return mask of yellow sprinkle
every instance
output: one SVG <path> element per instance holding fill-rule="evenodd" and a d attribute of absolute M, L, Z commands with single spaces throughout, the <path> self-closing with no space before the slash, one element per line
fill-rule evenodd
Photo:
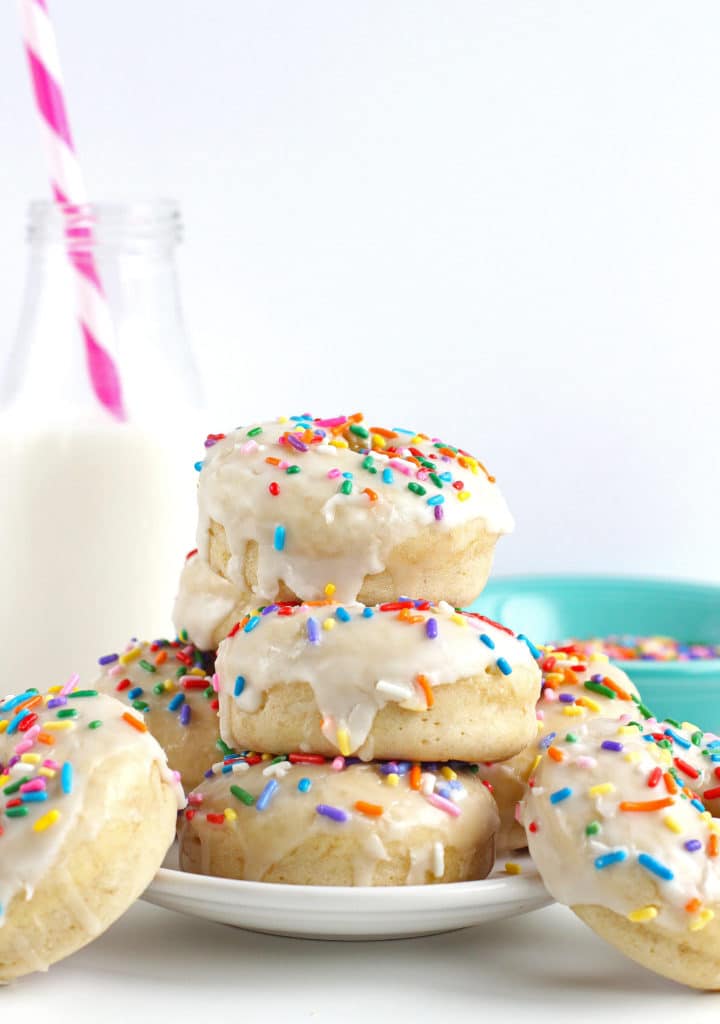
<path fill-rule="evenodd" d="M 530 768 L 528 777 L 532 776 L 542 760 L 542 754 L 537 754 Z"/>
<path fill-rule="evenodd" d="M 624 757 L 625 761 L 633 764 L 638 762 L 642 757 L 642 752 L 638 751 L 629 751 L 625 753 Z"/>
<path fill-rule="evenodd" d="M 59 731 L 71 729 L 75 727 L 73 722 L 68 720 L 63 720 L 59 721 L 52 721 L 44 723 L 43 729 L 47 731 Z"/>
<path fill-rule="evenodd" d="M 6 730 L 9 724 L 9 720 L 7 719 L 2 719 L 4 720 L 0 720 L 0 734 L 4 733 Z"/>
<path fill-rule="evenodd" d="M 459 625 L 467 627 L 467 621 L 461 614 L 455 613 L 450 617 L 453 622 Z"/>
<path fill-rule="evenodd" d="M 121 664 L 126 665 L 140 658 L 142 654 L 142 647 L 137 647 L 120 655 L 119 660 Z"/>
<path fill-rule="evenodd" d="M 676 834 L 682 834 L 682 827 L 675 817 L 670 816 L 672 815 L 668 815 L 664 817 L 663 821 L 666 827 L 671 831 Z"/>
<path fill-rule="evenodd" d="M 617 735 L 627 735 L 631 734 L 636 735 L 638 727 L 634 725 L 625 725 L 619 727 Z"/>
<path fill-rule="evenodd" d="M 589 661 L 595 663 L 602 662 L 600 663 L 605 663 L 609 661 L 609 656 L 601 652 L 593 652 L 590 656 Z"/>
<path fill-rule="evenodd" d="M 349 756 L 351 748 L 350 747 L 350 740 L 349 735 L 346 729 L 342 728 L 337 730 L 336 737 L 337 746 L 341 754 L 345 757 Z"/>
<path fill-rule="evenodd" d="M 40 763 L 41 759 L 40 755 L 31 753 L 26 753 L 21 756 L 21 761 L 25 763 L 31 764 L 35 764 Z"/>
<path fill-rule="evenodd" d="M 459 501 L 466 501 L 471 497 L 470 492 L 464 490 L 457 493 L 457 497 Z"/>
<path fill-rule="evenodd" d="M 289 422 L 288 417 L 284 416 L 280 416 L 277 420 L 278 423 L 283 424 Z"/>
<path fill-rule="evenodd" d="M 652 920 L 657 917 L 658 911 L 656 907 L 649 905 L 634 910 L 627 914 L 628 920 L 635 923 L 642 923 Z"/>
<path fill-rule="evenodd" d="M 660 762 L 666 765 L 670 765 L 673 763 L 671 751 L 667 749 L 663 748 L 655 748 L 658 752 Z"/>
<path fill-rule="evenodd" d="M 601 708 L 599 704 L 591 698 L 584 696 L 579 699 L 583 705 L 591 710 L 595 712 L 599 712 Z"/>
<path fill-rule="evenodd" d="M 163 690 L 168 693 L 173 691 L 176 687 L 174 681 L 171 679 L 166 679 L 163 683 Z"/>
<path fill-rule="evenodd" d="M 323 625 L 323 629 L 327 631 L 332 630 L 335 626 L 335 619 L 330 617 L 324 620 Z"/>
<path fill-rule="evenodd" d="M 333 596 L 336 590 L 336 586 L 332 583 L 328 583 L 324 589 L 326 596 L 331 597 Z"/>
<path fill-rule="evenodd" d="M 715 915 L 713 911 L 709 909 L 703 909 L 698 915 L 689 925 L 689 930 L 695 932 L 704 929 L 713 919 Z"/>
<path fill-rule="evenodd" d="M 37 832 L 42 832 L 56 823 L 61 817 L 60 811 L 54 809 L 49 811 L 35 822 L 32 829 Z"/>
<path fill-rule="evenodd" d="M 609 782 L 604 782 L 606 783 L 597 784 L 589 788 L 589 794 L 592 796 L 606 795 L 615 791 L 615 787 L 613 783 Z"/>
<path fill-rule="evenodd" d="M 519 875 L 522 870 L 521 866 L 517 863 L 513 862 L 507 862 L 504 869 L 506 874 L 511 875 Z"/>
<path fill-rule="evenodd" d="M 261 756 L 261 760 L 266 761 L 271 760 L 273 756 L 272 754 L 266 753 L 262 753 Z"/>
<path fill-rule="evenodd" d="M 707 822 L 708 828 L 710 832 L 716 833 L 720 833 L 720 820 L 711 817 Z"/>
<path fill-rule="evenodd" d="M 334 438 L 329 441 L 328 444 L 337 448 L 349 448 L 347 442 L 339 438 Z"/>
<path fill-rule="evenodd" d="M 448 780 L 455 780 L 457 777 L 457 773 L 453 769 L 446 765 L 440 769 L 440 773 Z"/>
<path fill-rule="evenodd" d="M 47 693 L 45 696 L 45 700 L 46 702 L 50 700 L 52 695 L 56 694 L 62 689 L 61 685 L 54 685 L 48 689 Z"/>
<path fill-rule="evenodd" d="M 375 434 L 371 434 L 373 444 L 373 448 L 378 449 L 383 449 L 387 447 L 387 443 L 385 439 L 381 435 Z"/>
<path fill-rule="evenodd" d="M 229 808 L 225 808 L 223 813 L 225 817 L 226 821 L 235 821 L 237 818 L 237 813 L 233 809 Z"/>
<path fill-rule="evenodd" d="M 703 731 L 696 725 L 692 723 L 688 722 L 683 722 L 682 725 L 683 730 L 690 732 L 690 733 L 701 732 Z"/>
<path fill-rule="evenodd" d="M 0 775 L 0 787 L 4 786 L 10 779 L 10 776 L 6 774 L 2 774 L 4 775 Z"/>
<path fill-rule="evenodd" d="M 399 775 L 396 773 L 388 773 L 385 777 L 386 784 L 393 786 L 397 786 L 399 783 Z"/>
<path fill-rule="evenodd" d="M 551 682 L 562 682 L 564 677 L 562 673 L 554 672 L 550 672 L 545 674 L 546 681 Z"/>
<path fill-rule="evenodd" d="M 54 778 L 56 774 L 54 770 L 47 767 L 42 767 L 38 769 L 36 775 L 43 776 L 49 778 Z M 0 785 L 2 784 L 0 781 Z"/>
<path fill-rule="evenodd" d="M 585 712 L 583 708 L 576 705 L 566 705 L 563 710 L 563 715 L 571 717 L 576 717 L 583 716 Z"/>

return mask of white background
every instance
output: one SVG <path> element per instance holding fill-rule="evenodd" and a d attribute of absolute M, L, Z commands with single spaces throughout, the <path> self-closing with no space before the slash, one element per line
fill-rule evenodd
<path fill-rule="evenodd" d="M 476 451 L 497 474 L 519 522 L 516 536 L 500 545 L 500 571 L 605 570 L 720 578 L 718 521 L 720 200 L 720 7 L 711 0 L 480 2 L 168 0 L 57 0 L 53 5 L 75 135 L 95 198 L 168 195 L 182 202 L 188 236 L 180 256 L 186 319 L 212 399 L 208 429 L 297 410 L 326 415 L 362 408 L 378 420 L 421 428 Z M 0 6 L 0 336 L 5 344 L 13 331 L 24 273 L 23 226 L 25 203 L 48 188 L 12 2 Z"/>

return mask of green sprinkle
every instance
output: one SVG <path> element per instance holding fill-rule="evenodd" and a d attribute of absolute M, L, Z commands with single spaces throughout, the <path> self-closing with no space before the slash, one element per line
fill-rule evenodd
<path fill-rule="evenodd" d="M 24 806 L 18 806 L 6 810 L 5 813 L 7 817 L 12 818 L 17 818 L 26 816 L 28 813 L 28 808 Z"/>
<path fill-rule="evenodd" d="M 69 698 L 79 698 L 94 697 L 98 696 L 98 690 L 93 690 L 88 689 L 86 690 L 77 690 L 70 693 L 68 695 Z"/>
<path fill-rule="evenodd" d="M 366 428 L 359 424 L 351 424 L 349 430 L 357 436 L 363 438 L 369 438 L 369 432 Z"/>
<path fill-rule="evenodd" d="M 429 477 L 431 481 L 435 484 L 435 486 L 441 489 L 444 487 L 443 482 L 439 476 L 436 472 L 431 472 Z"/>
<path fill-rule="evenodd" d="M 180 639 L 186 642 L 188 641 L 189 637 L 188 631 L 186 629 L 182 629 L 180 632 Z"/>
<path fill-rule="evenodd" d="M 672 749 L 672 742 L 667 739 L 662 739 L 664 740 L 657 741 L 656 745 L 663 749 Z"/>
<path fill-rule="evenodd" d="M 648 719 L 653 718 L 654 716 L 651 710 L 645 705 L 644 705 L 640 699 L 634 695 L 632 695 L 632 698 L 641 714 L 642 714 L 643 718 Z"/>
<path fill-rule="evenodd" d="M 236 785 L 230 785 L 230 792 L 239 800 L 244 804 L 248 806 L 252 805 L 255 801 L 255 798 L 247 791 L 241 787 Z"/>
<path fill-rule="evenodd" d="M 301 467 L 297 465 L 290 465 L 286 470 L 286 474 L 293 475 L 301 472 Z"/>
<path fill-rule="evenodd" d="M 374 464 L 373 456 L 367 456 L 362 463 L 362 468 L 372 474 L 377 474 L 377 469 Z"/>
<path fill-rule="evenodd" d="M 471 773 L 476 774 L 479 772 L 479 765 L 477 764 L 471 764 L 468 766 Z"/>
<path fill-rule="evenodd" d="M 216 746 L 225 756 L 233 754 L 232 748 L 227 745 L 220 737 L 216 741 Z"/>
<path fill-rule="evenodd" d="M 422 458 L 418 458 L 419 464 L 424 468 L 430 470 L 434 470 L 437 464 L 427 459 Z"/>
<path fill-rule="evenodd" d="M 702 746 L 703 740 L 703 735 L 702 731 L 697 731 L 692 734 L 691 738 L 691 742 L 696 746 Z"/>
<path fill-rule="evenodd" d="M 94 720 L 88 724 L 88 728 L 93 730 L 98 728 L 103 724 L 101 720 Z"/>
<path fill-rule="evenodd" d="M 31 780 L 29 776 L 25 776 L 12 783 L 9 784 L 2 790 L 5 795 L 11 796 L 17 792 L 22 784 Z"/>
<path fill-rule="evenodd" d="M 407 485 L 409 490 L 417 495 L 422 496 L 426 494 L 426 489 L 421 485 L 415 482 L 411 482 Z"/>
<path fill-rule="evenodd" d="M 187 667 L 180 665 L 175 674 L 178 679 L 182 677 L 187 674 Z"/>
<path fill-rule="evenodd" d="M 570 732 L 566 734 L 565 739 L 566 742 L 573 743 L 577 742 L 578 738 L 576 734 Z"/>
<path fill-rule="evenodd" d="M 591 836 L 598 834 L 601 830 L 601 826 L 598 821 L 594 820 L 587 825 L 585 829 L 586 835 Z"/>
<path fill-rule="evenodd" d="M 257 436 L 262 433 L 263 428 L 260 426 L 253 428 L 247 432 L 247 437 L 253 438 Z"/>
<path fill-rule="evenodd" d="M 156 667 L 146 660 L 144 659 L 140 659 L 139 664 L 144 670 L 153 673 L 157 671 Z"/>
<path fill-rule="evenodd" d="M 616 692 L 603 684 L 590 681 L 586 681 L 583 686 L 592 692 L 606 697 L 610 699 L 616 699 Z"/>
<path fill-rule="evenodd" d="M 165 689 L 163 683 L 156 683 L 152 689 L 154 694 L 159 696 L 163 694 Z"/>
<path fill-rule="evenodd" d="M 143 701 L 138 699 L 132 702 L 132 707 L 137 710 L 142 712 L 146 712 L 150 710 L 150 705 Z"/>
<path fill-rule="evenodd" d="M 273 765 L 280 763 L 285 762 L 287 759 L 286 755 L 278 755 L 270 761 L 270 764 Z"/>
<path fill-rule="evenodd" d="M 203 692 L 203 694 L 206 699 L 210 699 L 214 696 L 215 692 L 211 684 Z"/>
<path fill-rule="evenodd" d="M 345 479 L 340 487 L 340 492 L 346 495 L 350 495 L 352 492 L 352 481 Z"/>
<path fill-rule="evenodd" d="M 682 729 L 682 724 L 675 720 L 670 718 L 666 718 L 665 721 L 667 723 L 678 729 Z"/>
<path fill-rule="evenodd" d="M 57 718 L 60 719 L 73 718 L 73 719 L 78 717 L 78 710 L 71 708 L 66 708 L 57 712 Z"/>

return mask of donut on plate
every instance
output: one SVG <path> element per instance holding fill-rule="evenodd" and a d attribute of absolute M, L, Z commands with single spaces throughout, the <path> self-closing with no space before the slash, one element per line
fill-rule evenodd
<path fill-rule="evenodd" d="M 592 929 L 631 958 L 662 975 L 697 988 L 720 989 L 720 822 L 706 810 L 699 795 L 689 788 L 683 766 L 686 749 L 672 725 L 643 720 L 642 715 L 622 720 L 593 717 L 572 730 L 572 734 L 555 738 L 538 765 L 521 809 L 530 851 L 550 895 L 573 909 Z"/>
<path fill-rule="evenodd" d="M 362 763 L 340 757 L 331 762 L 319 756 L 298 754 L 278 758 L 236 755 L 214 766 L 205 782 L 193 792 L 179 826 L 180 866 L 185 871 L 256 881 L 304 885 L 395 886 L 482 879 L 488 875 L 494 863 L 493 837 L 498 823 L 497 809 L 486 787 L 467 765 L 415 765 L 407 762 Z"/>
<path fill-rule="evenodd" d="M 249 425 L 226 434 L 209 435 L 205 460 L 199 464 L 197 552 L 188 559 L 180 581 L 174 616 L 175 626 L 202 649 L 213 649 L 250 604 L 323 598 L 330 583 L 339 602 L 358 600 L 371 604 L 391 600 L 398 594 L 444 599 L 457 606 L 468 604 L 481 592 L 489 573 L 497 537 L 512 530 L 513 521 L 494 479 L 474 456 L 437 438 L 405 429 L 376 427 L 358 415 L 321 419 L 303 416 Z"/>
<path fill-rule="evenodd" d="M 524 747 L 536 733 L 535 704 L 539 695 L 541 675 L 529 644 L 509 630 L 474 613 L 460 613 L 447 604 L 403 599 L 374 607 L 353 603 L 342 605 L 329 601 L 298 605 L 273 604 L 246 614 L 221 644 L 217 658 L 221 738 L 233 748 L 291 753 L 298 750 L 325 755 L 359 755 L 363 760 L 401 758 L 412 760 L 492 760 L 509 757 Z"/>
<path fill-rule="evenodd" d="M 104 655 L 99 660 L 102 671 L 94 685 L 100 691 L 116 697 L 142 713 L 148 729 L 165 751 L 170 767 L 179 773 L 186 790 L 192 789 L 201 780 L 206 769 L 218 756 L 218 700 L 213 685 L 214 653 L 200 651 L 187 642 L 162 639 L 150 642 L 132 639 L 121 652 Z"/>
<path fill-rule="evenodd" d="M 177 809 L 185 804 L 181 788 L 167 766 L 165 755 L 145 727 L 141 715 L 112 698 L 87 690 L 63 688 L 42 695 L 34 690 L 0 701 L 0 982 L 5 982 L 36 970 L 43 970 L 95 938 L 126 910 L 151 881 L 174 837 Z"/>

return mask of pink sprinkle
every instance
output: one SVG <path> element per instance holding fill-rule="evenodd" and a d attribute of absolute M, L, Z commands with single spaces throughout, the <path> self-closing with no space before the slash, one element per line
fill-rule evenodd
<path fill-rule="evenodd" d="M 461 813 L 461 808 L 456 805 L 451 801 L 434 793 L 426 794 L 426 799 L 430 804 L 454 817 L 459 817 Z"/>
<path fill-rule="evenodd" d="M 429 477 L 429 472 L 426 468 L 422 468 L 417 471 L 416 475 L 416 479 L 423 481 L 427 480 Z"/>
<path fill-rule="evenodd" d="M 340 416 L 335 418 L 325 419 L 319 419 L 314 422 L 319 426 L 322 427 L 332 428 L 342 426 L 346 421 L 346 417 Z"/>
<path fill-rule="evenodd" d="M 279 464 L 278 468 L 283 471 L 287 469 L 290 465 L 290 463 L 286 460 L 282 460 Z"/>
<path fill-rule="evenodd" d="M 557 702 L 558 696 L 556 692 L 548 687 L 545 690 L 543 694 L 543 700 L 549 703 Z"/>
<path fill-rule="evenodd" d="M 19 787 L 21 792 L 33 792 L 45 790 L 46 784 L 44 777 L 39 777 L 23 784 Z"/>
<path fill-rule="evenodd" d="M 123 673 L 124 666 L 118 663 L 114 665 L 108 670 L 107 669 L 107 674 L 112 677 L 115 677 Z"/>
<path fill-rule="evenodd" d="M 592 768 L 596 766 L 597 762 L 595 758 L 585 755 L 581 755 L 576 758 L 576 763 L 578 767 L 585 768 Z"/>
<path fill-rule="evenodd" d="M 331 766 L 333 771 L 338 772 L 343 771 L 345 767 L 345 758 L 342 756 L 336 756 L 332 762 Z"/>
<path fill-rule="evenodd" d="M 327 476 L 330 479 L 334 479 L 338 478 L 341 474 L 341 470 L 338 468 L 333 468 L 328 471 Z"/>
<path fill-rule="evenodd" d="M 240 450 L 242 454 L 248 454 L 252 452 L 257 450 L 259 446 L 258 446 L 257 442 L 252 439 L 250 439 L 240 446 Z"/>
<path fill-rule="evenodd" d="M 62 688 L 59 693 L 59 696 L 65 696 L 75 688 L 80 681 L 80 677 L 78 673 L 74 673 L 67 682 Z"/>
<path fill-rule="evenodd" d="M 515 805 L 514 814 L 514 818 L 516 822 L 521 823 L 521 814 L 522 810 L 521 803 L 518 801 Z"/>
<path fill-rule="evenodd" d="M 214 692 L 219 693 L 219 678 L 217 673 L 214 673 L 211 681 Z"/>
<path fill-rule="evenodd" d="M 188 795 L 187 799 L 190 804 L 197 805 L 201 804 L 205 796 L 201 793 L 192 792 Z"/>
<path fill-rule="evenodd" d="M 56 771 L 60 769 L 59 763 L 52 759 L 48 758 L 49 759 L 44 760 L 42 764 L 43 767 Z"/>
<path fill-rule="evenodd" d="M 397 470 L 407 476 L 411 476 L 414 468 L 406 462 L 398 459 L 391 459 L 389 462 L 389 466 Z"/>
<path fill-rule="evenodd" d="M 34 741 L 41 729 L 40 725 L 36 724 L 29 729 L 25 734 L 25 739 L 30 741 Z"/>
<path fill-rule="evenodd" d="M 14 749 L 14 755 L 19 756 L 31 750 L 34 745 L 34 741 L 31 739 L 24 739 L 19 743 L 18 743 Z"/>

